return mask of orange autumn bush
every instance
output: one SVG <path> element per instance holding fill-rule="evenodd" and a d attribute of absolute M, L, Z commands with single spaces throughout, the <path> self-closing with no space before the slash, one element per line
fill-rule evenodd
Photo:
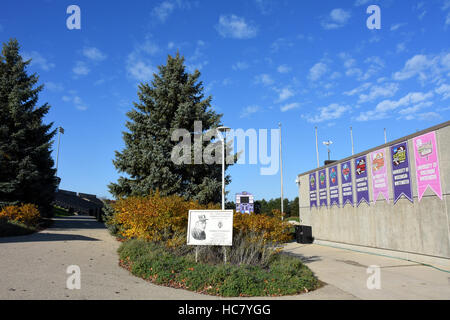
<path fill-rule="evenodd" d="M 30 226 L 34 226 L 38 223 L 40 218 L 40 214 L 38 209 L 36 205 L 32 204 L 24 204 L 20 206 L 15 205 L 4 207 L 0 212 L 0 218 L 6 219 L 12 221 L 17 221 L 25 224 Z"/>
<path fill-rule="evenodd" d="M 112 218 L 112 223 L 118 226 L 119 234 L 126 238 L 134 238 L 157 242 L 162 241 L 168 241 L 168 245 L 176 245 L 181 239 L 181 235 L 185 234 L 188 221 L 188 213 L 190 209 L 218 209 L 213 205 L 201 205 L 197 202 L 193 201 L 187 201 L 183 198 L 175 195 L 162 197 L 159 192 L 155 192 L 145 197 L 130 197 L 118 200 L 112 206 L 115 212 Z"/>
<path fill-rule="evenodd" d="M 291 240 L 292 236 L 290 232 L 291 225 L 278 217 L 274 216 L 251 214 L 234 213 L 233 224 L 235 232 L 241 232 L 244 234 L 257 234 L 261 236 L 264 242 L 284 243 Z"/>

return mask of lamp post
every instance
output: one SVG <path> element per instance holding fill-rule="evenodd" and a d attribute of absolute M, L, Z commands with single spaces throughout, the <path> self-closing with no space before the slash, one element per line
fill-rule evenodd
<path fill-rule="evenodd" d="M 284 213 L 283 194 L 283 173 L 282 154 L 282 147 L 281 128 L 281 122 L 279 122 L 280 138 L 279 144 L 280 162 L 280 173 L 281 197 L 281 219 L 284 220 Z"/>
<path fill-rule="evenodd" d="M 298 207 L 299 213 L 299 223 L 301 223 L 300 212 L 300 180 L 298 176 L 297 177 L 295 180 L 296 185 L 297 184 L 298 189 L 299 205 L 299 209 Z"/>
<path fill-rule="evenodd" d="M 59 158 L 60 140 L 60 135 L 61 133 L 64 134 L 64 129 L 62 127 L 58 127 L 58 145 L 57 149 L 56 166 L 55 175 L 58 179 L 58 190 L 59 188 L 59 184 L 61 180 L 57 177 L 58 165 Z"/>
<path fill-rule="evenodd" d="M 333 142 L 330 140 L 326 141 L 324 141 L 323 144 L 327 146 L 328 156 L 328 160 L 330 160 L 330 151 L 329 147 Z"/>
<path fill-rule="evenodd" d="M 230 128 L 225 126 L 222 126 L 217 128 L 217 130 L 222 134 L 220 134 L 222 142 L 222 210 L 225 210 L 225 135 L 226 131 L 230 130 Z"/>

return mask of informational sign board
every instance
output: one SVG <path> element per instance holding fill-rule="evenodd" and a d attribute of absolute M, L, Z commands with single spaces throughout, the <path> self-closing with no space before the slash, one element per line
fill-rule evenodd
<path fill-rule="evenodd" d="M 382 194 L 385 200 L 389 203 L 389 195 L 388 182 L 387 171 L 386 150 L 385 148 L 374 151 L 370 154 L 372 173 L 372 185 L 373 197 L 373 201 L 375 204 L 380 194 Z"/>
<path fill-rule="evenodd" d="M 409 201 L 413 202 L 412 193 L 410 174 L 409 161 L 409 154 L 407 141 L 394 145 L 390 147 L 391 151 L 392 176 L 393 186 L 394 200 L 394 204 L 399 200 L 403 194 Z"/>
<path fill-rule="evenodd" d="M 353 205 L 353 191 L 352 180 L 351 163 L 352 162 L 348 161 L 340 164 L 341 168 L 341 178 L 342 198 L 343 206 L 344 206 L 349 203 L 352 207 Z"/>
<path fill-rule="evenodd" d="M 438 197 L 442 200 L 442 192 L 440 178 L 439 165 L 437 151 L 436 136 L 434 131 L 423 135 L 413 138 L 414 151 L 415 155 L 416 177 L 419 202 L 428 187 L 435 192 Z"/>
<path fill-rule="evenodd" d="M 187 245 L 207 245 L 228 246 L 232 246 L 233 232 L 233 210 L 189 210 L 187 237 Z"/>
<path fill-rule="evenodd" d="M 338 181 L 337 166 L 334 166 L 329 168 L 328 177 L 329 175 L 329 180 L 330 200 L 330 207 L 336 204 L 339 208 L 339 188 Z"/>
<path fill-rule="evenodd" d="M 310 207 L 311 209 L 314 205 L 317 209 L 317 183 L 316 172 L 315 172 L 309 175 L 309 181 L 310 199 Z"/>

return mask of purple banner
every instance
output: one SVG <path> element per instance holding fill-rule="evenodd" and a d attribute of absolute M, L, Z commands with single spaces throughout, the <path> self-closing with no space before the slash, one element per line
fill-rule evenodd
<path fill-rule="evenodd" d="M 329 182 L 330 198 L 330 207 L 334 205 L 335 203 L 339 208 L 339 188 L 338 181 L 337 166 L 333 166 L 328 169 Z"/>
<path fill-rule="evenodd" d="M 310 207 L 311 209 L 314 205 L 317 209 L 317 184 L 316 173 L 313 173 L 309 175 L 309 179 L 310 197 Z"/>
<path fill-rule="evenodd" d="M 407 144 L 407 142 L 403 142 L 398 144 L 391 147 L 392 172 L 392 176 L 394 197 L 394 205 L 403 194 L 409 201 L 413 202 L 411 184 L 409 164 L 409 154 Z"/>
<path fill-rule="evenodd" d="M 345 206 L 348 202 L 352 207 L 353 205 L 353 191 L 352 182 L 351 163 L 350 161 L 346 161 L 348 162 L 341 163 L 341 185 L 342 191 L 341 189 L 343 199 L 342 200 L 343 206 Z"/>
<path fill-rule="evenodd" d="M 366 155 L 355 159 L 355 179 L 357 199 L 357 207 L 364 200 L 369 206 L 369 196 L 367 172 L 367 162 Z"/>
<path fill-rule="evenodd" d="M 320 207 L 324 205 L 327 207 L 328 206 L 327 199 L 327 190 L 326 173 L 326 169 L 322 169 L 324 170 L 320 170 L 318 174 L 319 174 L 318 181 L 319 179 L 319 205 Z"/>

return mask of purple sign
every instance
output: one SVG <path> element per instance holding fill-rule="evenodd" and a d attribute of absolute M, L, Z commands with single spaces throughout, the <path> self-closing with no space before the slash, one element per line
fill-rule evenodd
<path fill-rule="evenodd" d="M 324 205 L 327 206 L 328 206 L 327 199 L 327 190 L 326 173 L 326 169 L 324 169 L 319 171 L 319 180 L 318 178 L 319 184 L 319 205 L 320 207 Z"/>
<path fill-rule="evenodd" d="M 334 166 L 328 169 L 329 182 L 330 198 L 330 207 L 334 205 L 335 203 L 339 208 L 339 188 L 338 181 L 337 166 Z"/>
<path fill-rule="evenodd" d="M 366 155 L 355 159 L 355 179 L 357 199 L 357 207 L 364 200 L 368 205 L 369 203 L 368 178 L 367 175 L 367 166 Z"/>
<path fill-rule="evenodd" d="M 352 207 L 353 205 L 353 190 L 352 183 L 351 162 L 349 161 L 340 164 L 341 168 L 341 182 L 342 194 L 343 200 L 342 198 L 343 206 L 345 206 L 348 202 Z"/>
<path fill-rule="evenodd" d="M 317 209 L 317 184 L 316 173 L 313 173 L 309 175 L 309 179 L 310 197 L 310 207 L 311 209 L 314 205 Z"/>
<path fill-rule="evenodd" d="M 409 161 L 408 159 L 409 155 L 408 151 L 407 142 L 403 142 L 398 144 L 391 147 L 392 172 L 392 176 L 394 196 L 394 205 L 403 194 L 409 201 L 413 202 L 410 176 Z"/>

